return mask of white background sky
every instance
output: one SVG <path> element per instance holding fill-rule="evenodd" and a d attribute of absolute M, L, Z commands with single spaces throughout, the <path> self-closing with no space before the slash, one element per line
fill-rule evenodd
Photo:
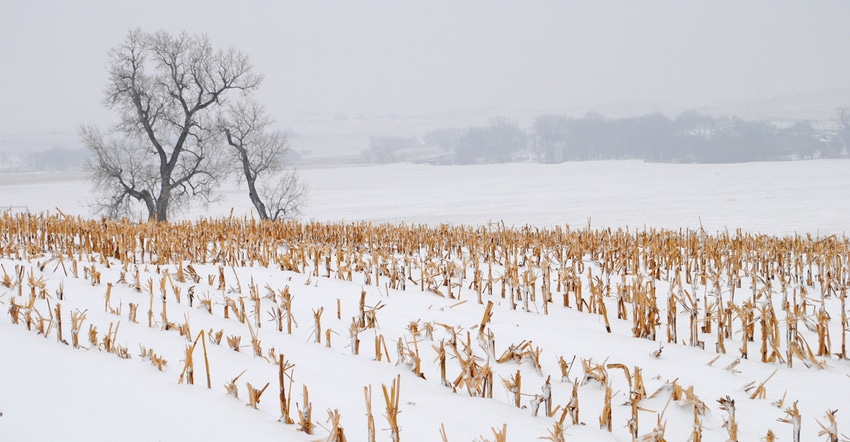
<path fill-rule="evenodd" d="M 502 1 L 428 2 L 373 1 L 369 2 L 101 1 L 0 1 L 0 143 L 34 133 L 75 133 L 79 124 L 90 123 L 106 126 L 112 118 L 102 104 L 108 50 L 121 42 L 131 28 L 207 33 L 214 47 L 233 46 L 249 54 L 256 69 L 266 77 L 259 97 L 281 122 L 311 113 L 411 114 L 476 109 L 599 109 L 612 103 L 663 109 L 749 103 L 813 94 L 830 98 L 825 106 L 839 105 L 850 93 L 850 1 L 747 1 L 692 2 L 678 1 L 626 2 L 605 1 L 579 2 Z"/>

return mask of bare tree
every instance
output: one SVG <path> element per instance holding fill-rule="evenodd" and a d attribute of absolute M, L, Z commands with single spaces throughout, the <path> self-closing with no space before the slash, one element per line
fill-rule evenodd
<path fill-rule="evenodd" d="M 306 184 L 294 170 L 286 170 L 278 173 L 278 175 L 271 180 L 264 183 L 261 192 L 261 197 L 267 202 L 268 220 L 290 219 L 300 215 L 303 205 L 307 201 L 308 193 L 308 187 Z"/>
<path fill-rule="evenodd" d="M 147 209 L 149 220 L 167 221 L 170 207 L 183 208 L 195 198 L 208 203 L 221 178 L 227 170 L 218 151 L 221 144 L 214 111 L 225 103 L 226 96 L 233 91 L 251 91 L 259 86 L 262 77 L 254 73 L 246 55 L 233 49 L 214 50 L 205 36 L 194 36 L 183 33 L 175 37 L 163 31 L 150 34 L 137 29 L 130 32 L 123 43 L 110 51 L 105 105 L 118 113 L 119 121 L 105 137 L 95 126 L 82 127 L 80 131 L 84 142 L 94 152 L 87 168 L 91 182 L 106 197 L 95 207 L 112 217 L 129 213 L 134 202 L 142 202 Z"/>
<path fill-rule="evenodd" d="M 239 176 L 244 178 L 248 187 L 249 197 L 262 220 L 273 220 L 297 217 L 307 196 L 307 187 L 294 170 L 285 170 L 289 147 L 287 138 L 279 133 L 268 131 L 272 120 L 267 115 L 264 108 L 253 100 L 243 100 L 227 109 L 220 117 L 219 124 L 239 168 Z M 257 184 L 263 186 L 258 190 Z"/>
<path fill-rule="evenodd" d="M 850 129 L 850 106 L 842 106 L 836 109 L 836 121 L 843 127 L 841 128 Z"/>
<path fill-rule="evenodd" d="M 838 155 L 842 155 L 845 156 L 850 154 L 850 106 L 841 106 L 836 111 L 836 120 L 840 126 L 838 131 L 833 140 L 833 144 L 835 144 Z"/>

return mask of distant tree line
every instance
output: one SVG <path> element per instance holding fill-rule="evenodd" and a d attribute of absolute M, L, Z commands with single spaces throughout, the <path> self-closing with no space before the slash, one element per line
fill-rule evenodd
<path fill-rule="evenodd" d="M 372 163 L 390 163 L 399 161 L 402 159 L 398 153 L 400 151 L 421 146 L 421 141 L 414 137 L 382 136 L 370 137 L 370 143 L 369 148 L 360 152 L 366 161 Z"/>
<path fill-rule="evenodd" d="M 527 130 L 503 117 L 496 117 L 486 126 L 459 129 L 449 128 L 430 131 L 424 135 L 422 145 L 443 147 L 451 155 L 441 161 L 459 164 L 473 164 L 528 160 L 549 163 L 583 160 L 634 159 L 662 162 L 720 163 L 846 157 L 850 151 L 850 111 L 845 107 L 837 111 L 838 128 L 829 130 L 817 129 L 808 121 L 785 124 L 769 121 L 749 121 L 734 117 L 713 117 L 690 110 L 672 119 L 660 113 L 624 118 L 607 118 L 595 112 L 578 118 L 552 114 L 539 115 Z"/>
<path fill-rule="evenodd" d="M 19 151 L 13 152 L 4 152 L 0 153 L 0 170 L 19 171 L 55 171 L 78 170 L 82 168 L 88 157 L 88 152 L 81 149 L 71 149 L 60 147 L 54 147 L 47 150 Z"/>

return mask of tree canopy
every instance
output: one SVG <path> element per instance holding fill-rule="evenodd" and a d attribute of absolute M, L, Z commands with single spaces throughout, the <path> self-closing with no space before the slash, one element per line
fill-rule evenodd
<path fill-rule="evenodd" d="M 104 104 L 117 113 L 118 121 L 104 134 L 95 126 L 83 126 L 80 131 L 84 142 L 93 154 L 88 166 L 89 176 L 94 186 L 103 196 L 94 207 L 112 218 L 130 214 L 134 203 L 142 203 L 147 210 L 149 220 L 168 221 L 171 209 L 181 209 L 196 200 L 206 204 L 215 197 L 215 190 L 224 176 L 237 170 L 259 169 L 277 171 L 283 166 L 276 158 L 269 159 L 253 152 L 271 146 L 265 142 L 258 144 L 244 140 L 238 145 L 227 143 L 234 131 L 249 131 L 231 124 L 256 122 L 256 115 L 236 119 L 234 112 L 256 109 L 248 105 L 227 107 L 227 103 L 245 101 L 261 84 L 262 76 L 254 72 L 247 55 L 235 49 L 214 49 L 206 36 L 183 33 L 175 36 L 163 31 L 147 33 L 137 29 L 129 32 L 125 40 L 108 53 L 108 75 Z M 274 149 L 268 156 L 283 155 L 286 140 L 254 130 L 252 140 L 272 140 Z M 249 155 L 233 157 L 223 150 L 231 148 L 250 150 Z M 255 167 L 250 162 L 254 157 L 267 162 Z M 243 159 L 249 162 L 247 169 L 242 163 Z M 222 121 L 233 123 L 223 127 Z M 254 173 L 251 183 L 258 178 Z"/>

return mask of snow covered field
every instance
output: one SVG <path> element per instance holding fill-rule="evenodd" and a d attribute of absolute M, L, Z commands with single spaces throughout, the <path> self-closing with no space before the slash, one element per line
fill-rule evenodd
<path fill-rule="evenodd" d="M 786 162 L 732 164 L 659 164 L 630 161 L 573 162 L 551 165 L 528 163 L 517 163 L 471 166 L 440 166 L 397 164 L 304 169 L 300 171 L 310 188 L 310 198 L 302 219 L 322 221 L 368 221 L 416 224 L 483 224 L 500 220 L 509 226 L 531 225 L 540 227 L 563 226 L 604 228 L 609 227 L 697 229 L 702 225 L 709 232 L 740 229 L 768 234 L 818 233 L 827 234 L 846 232 L 850 227 L 850 163 L 847 159 Z M 0 177 L 0 207 L 26 206 L 32 214 L 59 208 L 66 214 L 93 216 L 85 205 L 92 197 L 81 173 L 14 176 Z M 238 217 L 253 211 L 245 190 L 232 183 L 223 190 L 223 200 L 205 209 L 197 207 L 182 215 L 183 219 L 229 215 L 231 208 Z"/>
<path fill-rule="evenodd" d="M 323 264 L 317 277 L 311 265 L 298 272 L 252 263 L 232 267 L 210 262 L 193 264 L 200 280 L 178 282 L 176 264 L 128 266 L 80 255 L 76 278 L 70 270 L 72 258 L 49 261 L 55 253 L 15 258 L 11 250 L 0 257 L 4 271 L 14 283 L 16 264 L 23 269 L 22 297 L 14 284 L 0 287 L 0 440 L 327 440 L 329 431 L 318 426 L 312 436 L 297 431 L 297 409 L 303 409 L 302 386 L 307 386 L 315 423 L 329 428 L 327 410 L 338 409 L 348 441 L 368 440 L 364 387 L 370 386 L 377 440 L 391 440 L 382 390 L 400 376 L 400 440 L 439 441 L 441 425 L 448 441 L 492 440 L 505 423 L 508 441 L 529 441 L 547 437 L 570 399 L 576 380 L 581 425 L 565 421 L 567 440 L 631 441 L 628 428 L 630 383 L 616 364 L 640 368 L 648 398 L 640 402 L 639 435 L 651 433 L 662 410 L 668 441 L 686 440 L 693 430 L 693 405 L 670 400 L 673 384 L 692 390 L 709 409 L 701 416 L 704 441 L 724 441 L 729 437 L 718 399 L 728 396 L 737 404 L 738 439 L 758 441 L 771 429 L 781 440 L 791 440 L 792 425 L 777 421 L 796 400 L 802 416 L 802 440 L 816 440 L 827 411 L 837 409 L 838 430 L 850 434 L 850 361 L 824 356 L 825 368 L 759 362 L 759 338 L 750 344 L 750 358 L 735 364 L 742 338 L 738 318 L 724 354 L 716 354 L 714 333 L 700 333 L 706 349 L 666 342 L 661 324 L 657 341 L 632 337 L 632 320 L 616 318 L 616 299 L 606 297 L 612 332 L 607 334 L 603 316 L 560 306 L 560 294 L 545 315 L 541 298 L 515 309 L 495 290 L 479 304 L 471 284 L 473 269 L 450 252 L 443 262 L 463 263 L 465 278 L 454 277 L 454 299 L 420 288 L 421 271 L 411 264 L 406 288 L 388 288 L 386 274 L 378 285 L 356 271 L 352 281 L 326 276 Z M 708 234 L 736 231 L 777 235 L 837 236 L 841 242 L 850 228 L 850 163 L 845 160 L 725 165 L 648 164 L 636 161 L 468 166 L 385 165 L 302 169 L 312 192 L 304 221 L 467 225 L 548 228 L 569 225 L 572 230 L 609 228 L 695 230 L 703 226 Z M 0 185 L 0 205 L 86 216 L 87 185 L 77 176 L 52 181 Z M 492 399 L 472 397 L 464 386 L 453 389 L 441 385 L 436 347 L 452 338 L 449 328 L 456 330 L 459 350 L 464 350 L 468 331 L 477 362 L 493 370 Z M 179 384 L 187 339 L 175 330 L 163 330 L 159 283 L 168 272 L 168 322 L 189 324 L 193 338 L 202 330 L 242 337 L 240 351 L 207 341 L 212 389 L 207 389 L 200 344 L 194 355 L 195 385 Z M 53 299 L 37 299 L 35 307 L 44 318 L 60 303 L 64 340 L 71 342 L 71 311 L 86 312 L 78 348 L 57 343 L 57 324 L 44 336 L 13 320 L 8 308 L 28 300 L 30 273 Z M 278 332 L 270 314 L 278 303 L 263 297 L 260 311 L 262 328 L 254 328 L 266 358 L 255 356 L 251 346 L 252 308 L 248 300 L 252 283 L 262 296 L 290 287 L 294 333 Z M 272 348 L 294 365 L 291 395 L 294 425 L 279 424 L 278 367 L 266 353 Z M 223 200 L 206 209 L 195 208 L 183 217 L 248 215 L 251 209 L 243 190 L 235 187 L 225 190 Z M 584 382 L 583 360 L 609 364 L 612 432 L 599 428 L 606 387 L 597 381 Z M 836 295 L 820 302 L 821 285 L 816 281 L 808 288 L 810 300 L 832 314 L 829 324 L 833 354 L 841 343 L 840 305 Z M 360 331 L 360 354 L 354 356 L 348 331 L 365 290 L 365 305 L 375 307 L 378 327 Z M 88 325 L 96 325 L 99 341 L 120 321 L 115 344 L 126 347 L 131 358 L 123 359 L 89 344 Z M 541 349 L 539 370 L 531 361 L 495 363 L 510 345 L 525 342 Z M 532 402 L 550 376 L 554 417 L 532 416 Z M 406 364 L 398 364 L 397 340 L 408 348 L 419 347 L 423 380 Z M 488 301 L 495 302 L 488 328 L 496 347 L 489 351 L 475 339 Z M 247 323 L 223 317 L 226 298 L 246 298 Z M 592 275 L 601 276 L 599 263 L 587 256 L 581 279 L 585 297 L 591 292 Z M 513 406 L 514 396 L 502 384 L 521 370 L 522 409 Z M 161 371 L 139 355 L 140 344 L 168 361 Z M 248 405 L 247 382 L 259 389 L 269 383 L 256 410 Z M 680 343 L 687 340 L 688 316 L 681 305 L 677 311 Z M 434 326 L 432 337 L 414 336 L 408 327 L 416 321 Z M 446 376 L 450 383 L 460 376 L 460 363 L 449 353 Z M 153 296 L 130 287 L 137 267 L 142 286 L 151 280 Z M 237 382 L 239 399 L 227 394 L 224 385 L 245 370 Z M 375 338 L 384 336 L 388 352 L 376 362 Z M 754 387 L 767 379 L 765 399 L 750 399 Z M 316 343 L 314 316 L 321 307 L 322 343 Z M 667 296 L 671 280 L 658 280 L 659 305 Z M 575 364 L 563 383 L 559 358 Z M 818 335 L 800 325 L 801 334 L 814 347 Z M 738 299 L 750 297 L 750 278 L 744 278 Z M 685 286 L 698 297 L 707 297 L 705 285 Z M 101 274 L 98 285 L 82 269 L 89 266 Z M 138 324 L 129 320 L 130 303 L 138 305 Z M 149 300 L 153 298 L 154 327 L 148 327 Z M 214 314 L 197 304 L 209 295 Z M 189 307 L 188 288 L 194 286 L 195 304 Z M 222 270 L 227 288 L 219 290 Z M 650 355 L 664 345 L 660 358 Z M 181 288 L 179 302 L 172 287 Z M 781 409 L 772 403 L 785 398 Z"/>

